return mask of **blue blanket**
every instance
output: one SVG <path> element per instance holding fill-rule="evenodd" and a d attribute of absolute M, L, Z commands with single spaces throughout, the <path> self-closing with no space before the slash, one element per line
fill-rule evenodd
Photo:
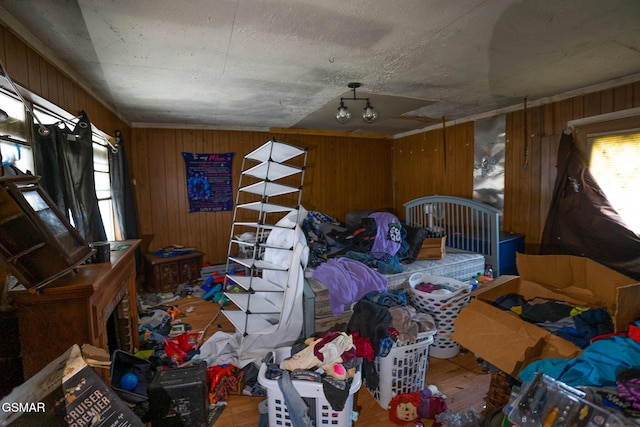
<path fill-rule="evenodd" d="M 571 359 L 559 359 L 551 358 L 532 362 L 521 371 L 518 376 L 524 382 L 530 382 L 538 371 L 542 371 L 548 376 L 572 386 L 596 386 L 600 387 L 616 385 L 616 375 L 618 371 L 640 366 L 640 343 L 625 335 L 621 335 L 597 340 L 590 344 L 583 352 L 582 356 Z"/>

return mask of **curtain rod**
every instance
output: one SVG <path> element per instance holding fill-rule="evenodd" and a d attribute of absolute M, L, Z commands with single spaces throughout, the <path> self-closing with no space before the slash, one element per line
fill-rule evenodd
<path fill-rule="evenodd" d="M 622 110 L 609 113 L 577 119 L 571 120 L 567 122 L 567 127 L 572 133 L 576 126 L 582 126 L 605 121 L 614 120 L 637 116 L 640 116 L 640 108 L 632 108 L 630 109 Z"/>
<path fill-rule="evenodd" d="M 2 61 L 0 61 L 0 68 L 3 74 L 12 87 L 16 94 L 20 99 L 23 105 L 28 111 L 38 124 L 39 126 L 38 132 L 43 136 L 49 135 L 50 131 L 47 127 L 43 125 L 34 113 L 31 107 L 27 102 L 20 91 L 17 86 L 9 75 Z"/>

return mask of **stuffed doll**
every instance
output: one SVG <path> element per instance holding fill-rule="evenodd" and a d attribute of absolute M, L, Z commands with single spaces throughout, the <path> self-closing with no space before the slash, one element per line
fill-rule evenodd
<path fill-rule="evenodd" d="M 441 423 L 436 421 L 436 416 L 447 411 L 447 406 L 445 401 L 443 395 L 437 392 L 437 388 L 431 386 L 420 392 L 406 393 L 397 394 L 390 402 L 388 411 L 390 421 L 399 425 L 404 425 L 417 422 L 423 419 L 433 420 L 432 427 L 442 427 Z"/>
<path fill-rule="evenodd" d="M 355 357 L 355 349 L 351 335 L 346 334 L 342 332 L 327 332 L 324 336 L 318 339 L 308 338 L 305 342 L 307 347 L 290 357 L 280 363 L 280 368 L 292 371 L 297 370 L 304 370 L 315 369 L 319 367 L 323 369 L 326 374 L 337 379 L 343 380 L 354 375 L 355 370 L 347 370 L 342 363 L 347 362 Z"/>

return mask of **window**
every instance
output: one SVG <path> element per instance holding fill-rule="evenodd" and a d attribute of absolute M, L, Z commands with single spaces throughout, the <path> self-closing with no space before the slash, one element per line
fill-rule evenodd
<path fill-rule="evenodd" d="M 618 133 L 590 134 L 587 141 L 590 154 L 589 169 L 610 202 L 624 220 L 628 227 L 640 235 L 640 198 L 638 198 L 638 190 L 640 186 L 640 129 L 635 129 Z"/>
<path fill-rule="evenodd" d="M 25 115 L 25 110 L 21 101 L 6 94 L 0 91 L 0 151 L 2 155 L 2 162 L 3 166 L 7 166 L 12 165 L 24 172 L 33 170 L 33 157 L 31 147 L 26 144 L 27 138 Z"/>
<path fill-rule="evenodd" d="M 640 187 L 640 116 L 636 115 L 626 117 L 604 120 L 577 126 L 575 132 L 577 145 L 585 154 L 590 172 L 606 196 L 609 202 L 622 218 L 629 229 L 640 235 L 640 199 L 637 195 Z M 590 118 L 591 122 L 598 118 Z"/>
<path fill-rule="evenodd" d="M 2 154 L 3 166 L 12 165 L 24 172 L 34 172 L 34 162 L 32 149 L 30 145 L 30 133 L 26 130 L 31 128 L 33 124 L 33 118 L 29 115 L 21 101 L 10 93 L 0 91 L 0 150 Z M 94 129 L 93 136 L 94 176 L 99 207 L 108 240 L 116 240 L 115 232 L 116 228 L 112 205 L 109 170 L 108 152 L 109 148 L 101 132 Z M 68 113 L 66 118 L 48 110 L 41 106 L 33 105 L 34 113 L 42 124 L 53 124 L 63 120 L 69 120 L 73 117 Z"/>

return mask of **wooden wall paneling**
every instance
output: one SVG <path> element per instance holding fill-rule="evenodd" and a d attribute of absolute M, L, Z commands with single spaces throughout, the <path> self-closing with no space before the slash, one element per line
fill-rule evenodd
<path fill-rule="evenodd" d="M 48 79 L 48 75 L 52 66 L 47 62 L 45 58 L 40 57 L 39 61 L 40 65 L 40 96 L 45 99 L 50 99 Z"/>
<path fill-rule="evenodd" d="M 430 163 L 427 167 L 430 166 L 431 173 L 428 177 L 422 175 L 421 179 L 426 179 L 431 178 L 429 188 L 429 194 L 433 194 L 446 193 L 446 168 L 448 164 L 454 161 L 454 159 L 444 157 L 446 154 L 443 136 L 443 130 L 441 127 L 430 132 L 427 140 L 431 147 L 433 156 Z M 453 139 L 453 135 L 455 130 L 452 128 L 448 130 L 449 134 L 448 139 Z"/>
<path fill-rule="evenodd" d="M 537 163 L 533 153 L 531 133 L 532 133 L 530 119 L 531 109 L 529 108 L 525 111 L 521 112 L 520 117 L 519 142 L 522 155 L 522 162 L 516 165 L 516 169 L 519 177 L 517 185 L 521 188 L 531 188 L 533 183 L 532 175 L 535 170 L 539 168 L 539 164 Z M 519 231 L 527 229 L 527 225 L 530 224 L 531 214 L 531 192 L 518 191 L 517 204 L 518 213 L 513 224 L 513 231 Z"/>
<path fill-rule="evenodd" d="M 34 51 L 30 49 L 27 52 L 28 76 L 28 86 L 31 91 L 39 94 L 42 92 L 41 83 L 41 69 L 40 67 L 41 63 L 41 59 L 39 55 Z"/>
<path fill-rule="evenodd" d="M 202 216 L 205 221 L 204 226 L 204 231 L 201 236 L 201 246 L 206 249 L 206 259 L 210 259 L 218 264 L 224 261 L 228 246 L 228 242 L 230 237 L 230 228 L 233 216 L 233 211 L 224 211 L 220 212 L 204 213 Z M 205 152 L 210 153 L 226 153 L 233 152 L 232 179 L 233 193 L 234 201 L 239 180 L 235 177 L 240 177 L 241 159 L 244 154 L 236 149 L 242 150 L 246 138 L 251 137 L 251 133 L 243 133 L 238 135 L 242 143 L 233 148 L 234 137 L 234 133 L 230 132 L 208 132 L 205 147 L 212 147 L 211 149 L 205 148 Z"/>
<path fill-rule="evenodd" d="M 2 61 L 2 63 L 6 68 L 6 45 L 5 41 L 6 37 L 5 38 L 6 31 L 7 30 L 0 26 L 0 61 Z"/>
<path fill-rule="evenodd" d="M 595 92 L 593 93 L 587 94 L 583 96 L 583 116 L 587 117 L 596 115 L 600 114 L 601 110 L 601 92 Z"/>
<path fill-rule="evenodd" d="M 176 226 L 180 231 L 180 237 L 179 244 L 189 241 L 188 231 L 187 216 L 189 212 L 187 197 L 187 191 L 185 179 L 184 177 L 182 181 L 176 181 L 176 201 L 177 215 L 174 219 Z M 180 158 L 177 161 L 176 168 L 186 177 L 185 170 L 184 160 L 181 154 L 183 152 L 191 152 L 186 147 L 193 135 L 188 130 L 180 129 L 176 130 L 175 137 L 176 151 L 180 154 Z M 197 248 L 204 253 L 203 260 L 206 260 L 206 254 L 203 248 Z"/>
<path fill-rule="evenodd" d="M 541 148 L 540 163 L 540 178 L 539 189 L 531 191 L 536 191 L 540 194 L 538 210 L 537 214 L 532 216 L 532 220 L 538 221 L 538 233 L 532 232 L 525 238 L 526 249 L 528 253 L 539 253 L 539 246 L 546 221 L 546 218 L 553 194 L 557 172 L 556 158 L 559 141 L 559 136 L 553 133 L 554 123 L 553 125 L 554 111 L 552 104 L 547 104 L 539 108 L 543 119 L 543 126 L 541 129 L 542 136 L 540 139 Z"/>
<path fill-rule="evenodd" d="M 179 217 L 179 209 L 177 196 L 178 192 L 177 184 L 185 181 L 179 178 L 177 161 L 181 159 L 179 150 L 176 144 L 176 129 L 164 129 L 157 143 L 163 145 L 159 151 L 163 151 L 162 168 L 162 172 L 165 176 L 164 187 L 161 191 L 165 194 L 162 201 L 166 204 L 166 211 L 165 226 L 162 230 L 162 235 L 161 240 L 168 242 L 166 246 L 170 244 L 182 244 L 179 227 L 179 222 L 175 220 Z"/>
<path fill-rule="evenodd" d="M 601 97 L 600 112 L 597 114 L 603 114 L 615 111 L 614 110 L 613 89 L 608 89 L 601 92 Z"/>
<path fill-rule="evenodd" d="M 404 220 L 404 212 L 403 203 L 418 197 L 434 194 L 444 194 L 465 197 L 472 197 L 473 185 L 473 164 L 474 160 L 473 145 L 473 122 L 447 127 L 445 131 L 446 141 L 446 165 L 444 154 L 443 131 L 441 127 L 419 134 L 412 135 L 395 140 L 393 153 L 394 157 L 394 203 L 400 215 Z"/>
<path fill-rule="evenodd" d="M 393 157 L 394 183 L 394 203 L 399 216 L 404 220 L 404 214 L 402 206 L 405 202 L 418 196 L 425 186 L 425 180 L 421 179 L 428 176 L 430 172 L 424 167 L 428 164 L 427 159 L 429 156 L 427 145 L 425 141 L 426 137 L 426 133 L 407 136 L 394 141 Z M 414 171 L 415 179 L 412 179 L 411 171 Z"/>
<path fill-rule="evenodd" d="M 554 134 L 560 136 L 562 132 L 566 129 L 568 121 L 572 119 L 574 115 L 574 110 L 573 106 L 574 98 L 569 99 L 565 100 L 554 103 L 555 107 L 554 124 Z"/>
<path fill-rule="evenodd" d="M 65 75 L 61 75 L 62 93 L 63 95 L 61 106 L 67 111 L 75 115 L 79 114 L 79 110 L 77 106 L 76 85 L 68 79 Z M 90 117 L 89 115 L 90 120 L 94 120 Z"/>
<path fill-rule="evenodd" d="M 11 32 L 5 29 L 4 31 L 5 60 L 4 65 L 9 76 L 18 85 L 24 87 L 28 87 L 28 73 L 27 46 L 16 36 Z"/>
<path fill-rule="evenodd" d="M 634 94 L 632 85 L 623 85 L 625 86 L 620 86 L 613 89 L 613 111 L 619 111 L 627 109 L 632 108 L 633 104 L 633 96 Z"/>
<path fill-rule="evenodd" d="M 540 196 L 539 199 L 538 212 L 531 217 L 537 222 L 538 233 L 530 231 L 528 236 L 526 236 L 525 241 L 528 253 L 539 253 L 542 236 L 553 194 L 557 172 L 557 165 L 556 158 L 559 139 L 554 135 L 545 135 L 540 140 L 541 147 L 540 174 L 541 177 L 539 191 Z M 535 227 L 531 226 L 530 230 Z"/>
<path fill-rule="evenodd" d="M 47 70 L 47 84 L 48 94 L 47 99 L 51 102 L 55 104 L 58 102 L 58 87 L 57 78 L 58 72 L 56 68 L 50 65 Z"/>
<path fill-rule="evenodd" d="M 150 129 L 148 138 L 149 148 L 149 176 L 151 193 L 150 198 L 151 205 L 150 218 L 154 235 L 152 250 L 168 246 L 170 242 L 166 232 L 168 215 L 168 211 L 166 191 L 166 180 L 174 177 L 167 177 L 165 169 L 165 152 L 166 148 L 163 140 L 164 130 L 156 129 Z"/>
<path fill-rule="evenodd" d="M 578 119 L 584 117 L 584 103 L 585 101 L 583 96 L 578 96 L 573 98 L 572 99 L 572 106 L 573 110 L 572 115 L 572 119 Z"/>
<path fill-rule="evenodd" d="M 324 188 L 320 185 L 316 185 L 320 180 L 320 169 L 317 165 L 322 163 L 319 159 L 321 152 L 318 147 L 323 146 L 328 137 L 324 136 L 316 136 L 313 138 L 308 138 L 305 142 L 296 137 L 290 143 L 296 146 L 307 149 L 307 154 L 306 167 L 304 173 L 304 179 L 301 203 L 304 208 L 309 211 L 326 209 L 326 207 L 315 206 L 315 200 L 325 200 L 333 189 Z M 278 138 L 284 142 L 290 139 L 290 135 L 280 135 Z"/>
<path fill-rule="evenodd" d="M 442 175 L 443 183 L 442 183 L 445 194 L 454 194 L 457 184 L 458 179 L 460 178 L 456 172 L 456 166 L 459 162 L 455 155 L 455 147 L 460 131 L 454 131 L 454 126 L 448 127 L 445 126 L 440 129 L 442 144 L 441 148 L 442 152 Z M 468 177 L 468 170 L 466 174 Z"/>
<path fill-rule="evenodd" d="M 64 74 L 57 69 L 56 76 L 56 83 L 58 90 L 58 97 L 54 103 L 58 106 L 65 108 L 66 103 L 65 100 L 65 83 L 66 79 Z"/>
<path fill-rule="evenodd" d="M 179 203 L 181 207 L 179 219 L 180 226 L 183 231 L 183 242 L 179 244 L 194 246 L 199 240 L 200 229 L 198 222 L 194 220 L 198 214 L 193 214 L 189 213 L 186 185 L 184 182 L 179 194 Z M 199 142 L 202 138 L 203 130 L 182 130 L 181 152 L 187 152 L 194 153 L 200 151 Z M 205 261 L 209 252 L 207 248 L 196 246 L 200 250 L 205 253 L 204 257 Z"/>
<path fill-rule="evenodd" d="M 232 215 L 232 211 L 214 212 L 188 213 L 188 218 L 195 220 L 192 228 L 199 233 L 194 235 L 197 247 L 202 249 L 206 254 L 207 259 L 215 263 L 220 263 L 224 262 L 227 249 Z M 198 139 L 196 153 L 217 153 L 236 152 L 231 147 L 232 141 L 244 141 L 246 133 L 242 132 L 222 131 L 204 131 Z M 238 161 L 242 156 L 235 153 L 232 168 L 232 184 L 234 200 L 238 183 L 240 168 Z M 185 192 L 185 202 L 188 206 L 187 196 Z"/>
<path fill-rule="evenodd" d="M 140 235 L 150 235 L 154 232 L 151 220 L 151 191 L 149 155 L 150 150 L 148 140 L 148 133 L 134 129 L 128 151 L 130 170 L 135 196 L 139 230 Z M 149 248 L 151 248 L 152 241 L 150 244 Z"/>
<path fill-rule="evenodd" d="M 425 148 L 426 162 L 421 162 L 418 169 L 413 169 L 407 170 L 408 180 L 404 185 L 411 185 L 412 182 L 420 182 L 421 191 L 416 196 L 436 194 L 438 188 L 443 188 L 443 173 L 445 166 L 443 155 L 442 136 L 442 129 L 438 129 L 430 131 L 426 134 L 423 142 Z M 413 199 L 413 197 L 403 201 L 403 203 Z M 453 129 L 449 132 L 453 133 Z"/>
<path fill-rule="evenodd" d="M 536 107 L 529 110 L 529 118 L 528 135 L 525 135 L 529 140 L 530 165 L 533 166 L 529 169 L 530 179 L 530 188 L 541 188 L 542 174 L 542 151 L 541 143 L 544 125 L 543 121 L 544 119 L 542 108 Z M 532 191 L 530 196 L 529 213 L 527 217 L 527 221 L 528 227 L 524 227 L 519 230 L 513 230 L 505 229 L 505 231 L 525 233 L 531 236 L 537 236 L 541 235 L 541 226 L 538 220 L 539 216 L 539 209 L 542 195 L 540 191 Z"/>

